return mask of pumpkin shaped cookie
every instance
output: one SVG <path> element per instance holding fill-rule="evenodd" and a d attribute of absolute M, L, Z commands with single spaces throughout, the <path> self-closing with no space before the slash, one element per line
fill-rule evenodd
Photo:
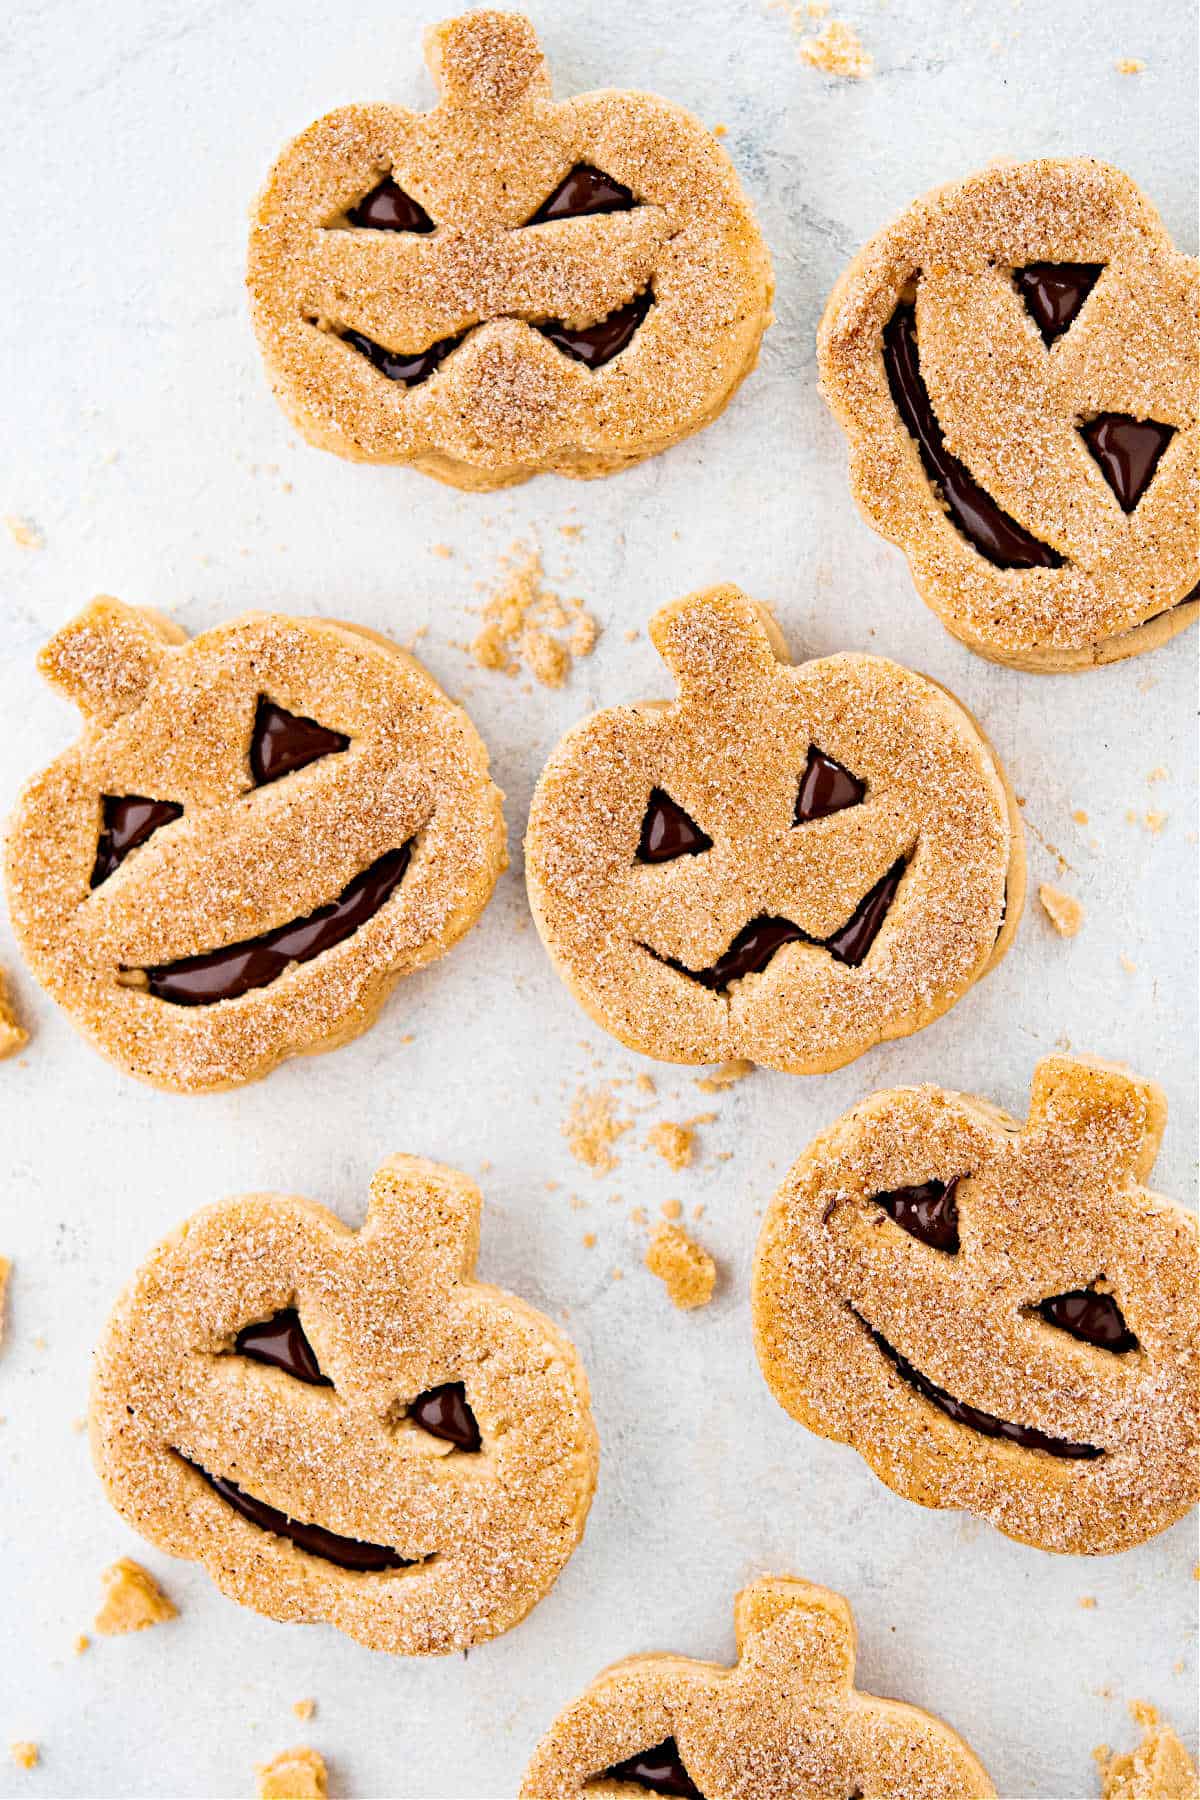
<path fill-rule="evenodd" d="M 84 713 L 82 738 L 26 787 L 12 821 L 6 854 L 13 927 L 33 972 L 88 1038 L 127 1071 L 155 1085 L 191 1092 L 228 1087 L 264 1075 L 287 1055 L 336 1047 L 367 1028 L 398 978 L 435 958 L 465 933 L 485 905 L 505 858 L 501 795 L 489 779 L 487 752 L 469 720 L 413 658 L 372 632 L 337 623 L 253 614 L 188 639 L 156 614 L 102 598 L 56 635 L 39 658 L 42 673 Z"/>
<path fill-rule="evenodd" d="M 919 592 L 953 634 L 985 657 L 1031 671 L 1077 671 L 1155 648 L 1192 621 L 1200 601 L 1200 317 L 1200 264 L 1176 252 L 1158 214 L 1133 182 L 1114 168 L 1083 158 L 1000 164 L 928 194 L 866 245 L 834 288 L 818 333 L 821 387 L 849 438 L 851 485 L 868 522 L 905 551 Z"/>
<path fill-rule="evenodd" d="M 421 1159 L 397 1155 L 374 1175 L 367 1224 L 356 1234 L 314 1202 L 269 1194 L 230 1199 L 199 1212 L 156 1248 L 120 1298 L 96 1353 L 89 1416 L 93 1458 L 111 1502 L 131 1526 L 167 1552 L 204 1563 L 214 1582 L 233 1599 L 279 1621 L 328 1622 L 370 1648 L 401 1654 L 443 1653 L 477 1644 L 514 1626 L 551 1587 L 582 1535 L 595 1480 L 598 1451 L 585 1376 L 572 1345 L 549 1320 L 515 1297 L 474 1280 L 481 1196 L 468 1177 Z"/>
<path fill-rule="evenodd" d="M 432 30 L 426 51 L 442 95 L 428 114 L 384 104 L 343 106 L 307 129 L 279 157 L 254 213 L 248 275 L 256 331 L 275 392 L 287 415 L 311 443 L 351 459 L 411 465 L 462 488 L 492 489 L 547 470 L 574 476 L 605 475 L 664 449 L 715 419 L 756 360 L 773 293 L 769 258 L 732 166 L 712 135 L 684 109 L 645 93 L 605 90 L 555 103 L 533 26 L 522 15 L 476 10 Z"/>
<path fill-rule="evenodd" d="M 852 1612 L 842 1596 L 801 1580 L 767 1578 L 738 1594 L 735 1605 L 738 1662 L 732 1669 L 675 1655 L 635 1656 L 608 1669 L 552 1724 L 526 1773 L 520 1800 L 571 1800 L 582 1795 L 632 1800 L 646 1793 L 710 1800 L 846 1800 L 855 1795 L 903 1796 L 908 1800 L 979 1800 L 996 1793 L 986 1773 L 965 1742 L 943 1722 L 917 1707 L 859 1692 L 853 1687 L 856 1641 Z"/>
<path fill-rule="evenodd" d="M 753 1312 L 759 1363 L 778 1402 L 813 1431 L 855 1447 L 890 1487 L 925 1506 L 971 1509 L 1016 1539 L 1058 1552 L 1111 1553 L 1146 1540 L 1179 1519 L 1200 1497 L 1200 1258 L 1195 1216 L 1142 1186 L 1151 1169 L 1165 1122 L 1165 1101 L 1154 1085 L 1101 1062 L 1056 1055 L 1036 1065 L 1029 1118 L 1024 1126 L 977 1097 L 925 1086 L 874 1093 L 815 1140 L 789 1172 L 764 1222 L 754 1269 Z"/>
<path fill-rule="evenodd" d="M 678 700 L 612 708 L 593 715 L 564 737 L 537 783 L 525 846 L 529 894 L 538 929 L 560 974 L 591 1016 L 630 1047 L 666 1061 L 707 1063 L 739 1058 L 800 1074 L 835 1069 L 881 1041 L 910 1034 L 944 1012 L 1005 955 L 1023 904 L 1024 858 L 1016 804 L 986 740 L 961 706 L 935 683 L 880 657 L 846 653 L 791 666 L 768 612 L 730 586 L 697 593 L 662 609 L 651 621 L 650 635 L 680 686 Z"/>

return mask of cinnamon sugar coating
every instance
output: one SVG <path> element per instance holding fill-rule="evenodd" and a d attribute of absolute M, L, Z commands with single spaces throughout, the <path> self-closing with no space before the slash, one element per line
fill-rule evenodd
<path fill-rule="evenodd" d="M 937 684 L 883 658 L 847 653 L 791 666 L 770 614 L 729 585 L 689 596 L 654 615 L 650 636 L 679 684 L 679 699 L 613 707 L 587 718 L 561 741 L 537 783 L 526 841 L 527 882 L 537 927 L 562 978 L 590 1015 L 630 1047 L 669 1062 L 710 1063 L 736 1058 L 802 1074 L 838 1068 L 880 1041 L 911 1034 L 947 1010 L 1008 951 L 1024 901 L 1023 841 L 1014 798 L 990 747 L 966 711 Z M 873 941 L 856 967 L 837 959 L 821 941 L 788 942 L 766 964 L 718 991 L 687 973 L 712 969 L 754 920 L 783 917 L 813 940 L 831 939 L 900 862 L 904 871 Z M 640 860 L 639 837 L 655 789 L 683 809 L 712 845 L 656 864 Z M 798 791 L 813 747 L 866 783 L 862 802 L 797 824 Z"/>
<path fill-rule="evenodd" d="M 942 1721 L 917 1707 L 863 1693 L 853 1688 L 856 1636 L 850 1606 L 840 1595 L 801 1580 L 762 1578 L 738 1594 L 734 1609 L 739 1662 L 731 1669 L 670 1654 L 637 1656 L 612 1666 L 560 1715 L 541 1742 L 523 1780 L 520 1800 L 570 1800 L 582 1794 L 607 1800 L 644 1791 L 628 1782 L 597 1778 L 628 1759 L 673 1739 L 692 1784 L 711 1800 L 793 1800 L 801 1796 L 901 1795 L 909 1800 L 983 1800 L 996 1791 L 966 1743 Z"/>
<path fill-rule="evenodd" d="M 123 1292 L 96 1352 L 89 1418 L 94 1463 L 114 1506 L 132 1527 L 173 1555 L 201 1561 L 223 1593 L 278 1621 L 330 1623 L 370 1648 L 397 1654 L 439 1654 L 475 1645 L 512 1627 L 550 1589 L 582 1535 L 596 1476 L 598 1448 L 584 1372 L 572 1345 L 551 1322 L 519 1299 L 474 1279 L 481 1196 L 467 1176 L 419 1158 L 396 1156 L 374 1175 L 368 1221 L 356 1234 L 314 1201 L 256 1194 L 221 1202 L 198 1213 L 158 1246 Z M 219 1495 L 199 1471 L 228 1481 L 292 1519 L 396 1552 L 413 1566 L 355 1572 L 248 1521 Z M 328 1385 L 316 1385 L 234 1351 L 239 1331 L 293 1308 Z M 409 1403 L 432 1389 L 461 1382 L 483 1443 L 476 1453 L 457 1449 L 407 1416 Z"/>
<path fill-rule="evenodd" d="M 149 612 L 101 598 L 60 631 L 41 654 L 42 673 L 82 709 L 85 727 L 78 743 L 27 785 L 13 816 L 7 846 L 7 877 L 13 928 L 34 974 L 93 1043 L 130 1073 L 155 1085 L 192 1093 L 232 1086 L 263 1076 L 286 1056 L 337 1047 L 369 1026 L 397 979 L 439 956 L 467 931 L 486 903 L 506 858 L 500 793 L 489 779 L 487 751 L 463 709 L 453 704 L 416 660 L 375 633 L 340 623 L 252 613 L 188 640 L 178 628 Z M 401 881 L 379 909 L 341 942 L 243 995 L 206 1004 L 175 1004 L 149 991 L 145 971 L 254 939 L 331 904 L 376 860 L 409 844 L 412 850 Z M 256 786 L 249 753 L 260 698 L 350 739 L 349 747 Z M 106 795 L 174 803 L 183 813 L 154 831 L 94 886 Z"/>
<path fill-rule="evenodd" d="M 605 89 L 556 103 L 533 26 L 520 15 L 483 10 L 446 21 L 428 35 L 427 56 L 442 95 L 427 114 L 385 104 L 344 106 L 306 129 L 279 157 L 254 212 L 247 273 L 255 326 L 272 385 L 288 417 L 312 443 L 351 459 L 411 465 L 462 488 L 491 490 L 546 470 L 579 477 L 607 474 L 668 447 L 716 418 L 756 360 L 773 293 L 769 257 L 731 163 L 711 134 L 686 110 L 648 94 Z M 574 359 L 535 327 L 552 322 L 588 328 L 647 295 L 653 302 L 627 346 L 598 368 Z M 631 190 L 636 203 L 624 210 L 527 223 L 566 176 L 584 165 Z M 355 229 L 349 213 L 387 176 L 424 209 L 432 231 Z M 341 335 L 350 329 L 389 353 L 408 357 L 461 338 L 418 386 L 389 379 Z"/>
<path fill-rule="evenodd" d="M 990 659 L 1035 672 L 1079 671 L 1157 647 L 1196 618 L 1200 560 L 1197 520 L 1200 503 L 1200 264 L 1178 253 L 1151 203 L 1127 176 L 1089 158 L 1003 163 L 932 191 L 871 240 L 843 273 L 827 304 L 818 337 L 821 389 L 849 438 L 851 487 L 869 523 L 905 551 L 917 589 L 955 637 Z M 955 523 L 929 476 L 890 389 L 884 354 L 884 329 L 913 291 L 920 370 L 948 450 L 1008 516 L 1062 558 L 1059 567 L 1002 567 L 982 553 Z M 1131 512 L 1124 510 L 1079 429 L 1106 412 L 1174 428 L 1150 483 Z M 1014 273 L 1043 263 L 1084 265 L 1099 275 L 1073 320 L 1048 342 L 1014 282 Z"/>
<path fill-rule="evenodd" d="M 1056 1055 L 1035 1068 L 1029 1119 L 1022 1125 L 979 1098 L 929 1086 L 874 1093 L 818 1137 L 793 1166 L 767 1214 L 754 1262 L 753 1313 L 759 1363 L 777 1401 L 811 1430 L 855 1447 L 888 1486 L 923 1505 L 973 1510 L 1011 1537 L 1051 1551 L 1089 1554 L 1121 1551 L 1167 1528 L 1200 1499 L 1200 1262 L 1195 1215 L 1145 1188 L 1165 1123 L 1165 1100 L 1157 1087 L 1110 1064 Z M 957 1177 L 958 1249 L 952 1253 L 910 1234 L 872 1197 Z M 1043 1302 L 1085 1290 L 1112 1297 L 1135 1344 L 1115 1350 L 1070 1334 L 1038 1311 Z M 1070 1457 L 983 1433 L 912 1386 L 913 1370 L 957 1403 L 1094 1453 Z M 875 1333 L 909 1364 L 907 1375 L 881 1350 Z"/>

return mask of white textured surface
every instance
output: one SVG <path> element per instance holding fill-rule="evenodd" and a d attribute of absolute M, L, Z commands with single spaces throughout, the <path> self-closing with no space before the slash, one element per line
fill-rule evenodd
<path fill-rule="evenodd" d="M 4 440 L 0 512 L 31 516 L 46 535 L 40 553 L 1 540 L 3 800 L 74 735 L 74 720 L 35 677 L 36 648 L 94 590 L 167 607 L 192 631 L 253 605 L 343 615 L 402 637 L 427 624 L 421 655 L 474 712 L 506 792 L 514 865 L 480 926 L 450 959 L 406 984 L 365 1039 L 238 1094 L 191 1100 L 152 1094 L 108 1067 L 13 968 L 32 1045 L 0 1072 L 0 1246 L 17 1264 L 0 1387 L 0 1740 L 38 1739 L 44 1761 L 28 1776 L 0 1757 L 0 1792 L 54 1796 L 247 1794 L 254 1762 L 305 1739 L 328 1755 L 336 1795 L 485 1800 L 514 1794 L 529 1749 L 557 1711 L 609 1659 L 652 1647 L 727 1658 L 733 1590 L 756 1571 L 796 1571 L 845 1591 L 859 1617 L 861 1684 L 929 1705 L 969 1736 L 1006 1796 L 1093 1795 L 1092 1745 L 1131 1741 L 1126 1699 L 1149 1696 L 1195 1741 L 1195 1519 L 1139 1550 L 1100 1563 L 1045 1557 L 962 1517 L 926 1513 L 889 1494 L 851 1451 L 812 1438 L 775 1408 L 754 1368 L 745 1295 L 758 1216 L 781 1172 L 814 1132 L 871 1087 L 928 1079 L 981 1092 L 1023 1113 L 1033 1061 L 1061 1040 L 1126 1060 L 1164 1082 L 1173 1108 L 1158 1185 L 1190 1191 L 1194 1148 L 1194 638 L 1081 681 L 1023 676 L 987 666 L 954 644 L 915 597 L 902 559 L 859 522 L 845 489 L 843 443 L 815 393 L 813 331 L 832 280 L 865 236 L 928 186 L 1003 153 L 1094 152 L 1128 169 L 1194 250 L 1194 13 L 1187 0 L 846 4 L 878 64 L 872 81 L 838 84 L 796 63 L 787 17 L 749 0 L 565 0 L 535 9 L 561 90 L 606 84 L 650 86 L 721 122 L 775 254 L 779 313 L 760 368 L 720 424 L 677 451 L 605 483 L 536 482 L 498 498 L 465 498 L 413 474 L 352 467 L 295 444 L 262 383 L 240 288 L 246 207 L 278 146 L 322 110 L 349 99 L 424 100 L 421 0 L 146 0 L 97 5 L 12 5 L 6 17 Z M 552 1595 L 512 1635 L 461 1660 L 392 1664 L 323 1629 L 282 1628 L 234 1608 L 195 1567 L 144 1552 L 182 1609 L 170 1627 L 71 1654 L 98 1601 L 100 1567 L 141 1547 L 104 1503 L 72 1421 L 84 1408 L 89 1351 L 117 1288 L 161 1233 L 210 1198 L 256 1187 L 312 1194 L 356 1220 L 376 1160 L 402 1147 L 487 1172 L 483 1271 L 568 1319 L 589 1370 L 604 1451 L 589 1535 Z M 1032 882 L 1057 876 L 1042 838 L 1061 846 L 1088 917 L 1079 939 L 1061 943 L 1033 903 L 1003 968 L 928 1032 L 812 1081 L 761 1073 L 715 1102 L 670 1069 L 612 1179 L 597 1181 L 571 1161 L 559 1127 L 576 1080 L 631 1073 L 634 1061 L 585 1022 L 552 974 L 527 918 L 517 854 L 531 784 L 559 732 L 592 705 L 665 691 L 647 640 L 623 641 L 660 601 L 720 577 L 776 602 L 795 651 L 869 646 L 936 674 L 981 717 L 1026 800 Z M 607 629 L 595 655 L 557 695 L 479 673 L 456 647 L 474 628 L 466 607 L 512 540 L 539 531 L 550 577 L 591 602 Z M 708 1208 L 700 1232 L 725 1274 L 708 1311 L 676 1316 L 644 1270 L 629 1210 L 674 1195 Z M 716 1107 L 697 1168 L 676 1177 L 640 1146 L 647 1124 Z M 1125 820 L 1129 808 L 1169 815 L 1159 837 Z M 319 1712 L 302 1726 L 289 1704 L 309 1694 Z"/>

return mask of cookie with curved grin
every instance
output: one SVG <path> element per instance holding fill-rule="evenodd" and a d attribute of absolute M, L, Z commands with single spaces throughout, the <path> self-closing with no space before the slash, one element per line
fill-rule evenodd
<path fill-rule="evenodd" d="M 337 1046 L 366 1028 L 399 978 L 440 954 L 470 928 L 506 860 L 500 794 L 489 779 L 487 753 L 471 723 L 413 658 L 374 633 L 339 623 L 252 614 L 191 639 L 156 614 L 100 599 L 56 635 L 40 656 L 41 671 L 84 713 L 83 736 L 25 789 L 14 815 L 6 851 L 13 927 L 32 970 L 96 1046 L 142 1080 L 187 1092 L 226 1087 L 264 1075 L 285 1056 Z"/>
<path fill-rule="evenodd" d="M 851 488 L 870 524 L 905 551 L 918 591 L 952 633 L 983 656 L 1034 672 L 1079 671 L 1155 648 L 1195 619 L 1200 605 L 1200 558 L 1195 521 L 1200 504 L 1200 263 L 1178 253 L 1150 201 L 1117 169 L 1081 158 L 1001 163 L 927 194 L 869 242 L 840 277 L 818 331 L 821 386 L 849 439 Z"/>
<path fill-rule="evenodd" d="M 630 1047 L 664 1060 L 702 1064 L 737 1057 L 801 1074 L 839 1067 L 878 1042 L 915 1031 L 948 1009 L 1008 951 L 1024 901 L 1023 841 L 1014 797 L 979 727 L 949 694 L 927 679 L 881 658 L 846 653 L 792 666 L 769 612 L 725 586 L 695 594 L 662 609 L 651 622 L 651 638 L 679 684 L 678 700 L 614 707 L 587 719 L 564 737 L 538 780 L 526 840 L 526 878 L 535 922 L 557 969 L 589 1014 Z"/>
<path fill-rule="evenodd" d="M 1200 1499 L 1200 1243 L 1193 1214 L 1145 1188 L 1166 1120 L 1161 1090 L 1113 1065 L 1057 1055 L 1036 1065 L 1029 1119 L 1022 1125 L 982 1099 L 929 1086 L 872 1094 L 815 1140 L 792 1168 L 766 1216 L 755 1258 L 752 1299 L 756 1348 L 763 1373 L 778 1402 L 811 1430 L 855 1447 L 888 1486 L 923 1505 L 974 1510 L 1008 1535 L 1046 1550 L 1088 1554 L 1121 1551 L 1171 1526 Z"/>
<path fill-rule="evenodd" d="M 734 1610 L 738 1659 L 732 1668 L 675 1655 L 635 1655 L 603 1672 L 555 1720 L 537 1748 L 520 1789 L 520 1800 L 627 1800 L 638 1794 L 674 1796 L 679 1800 L 798 1800 L 861 1800 L 864 1794 L 939 1800 L 989 1800 L 996 1790 L 967 1743 L 939 1718 L 905 1702 L 868 1695 L 854 1687 L 856 1633 L 850 1606 L 840 1595 L 801 1580 L 763 1577 L 737 1595 Z"/>
<path fill-rule="evenodd" d="M 544 471 L 584 477 L 608 474 L 669 447 L 716 418 L 755 363 L 770 313 L 772 278 L 768 253 L 730 161 L 707 128 L 682 109 L 647 93 L 609 89 L 556 102 L 533 25 L 522 15 L 480 10 L 443 22 L 427 37 L 427 55 L 442 97 L 428 114 L 388 105 L 345 106 L 309 127 L 279 156 L 253 216 L 248 277 L 255 326 L 272 385 L 288 416 L 313 444 L 354 460 L 406 464 L 465 489 L 492 489 Z"/>
<path fill-rule="evenodd" d="M 117 1303 L 96 1353 L 89 1416 L 94 1463 L 112 1503 L 133 1528 L 170 1553 L 202 1562 L 223 1592 L 275 1620 L 331 1623 L 370 1648 L 398 1654 L 429 1654 L 467 1648 L 511 1628 L 547 1593 L 582 1535 L 595 1482 L 598 1451 L 585 1376 L 573 1348 L 554 1324 L 520 1299 L 474 1280 L 481 1197 L 467 1177 L 420 1158 L 392 1157 L 373 1178 L 367 1223 L 355 1233 L 313 1201 L 261 1194 L 220 1202 L 191 1218 L 151 1254 Z"/>

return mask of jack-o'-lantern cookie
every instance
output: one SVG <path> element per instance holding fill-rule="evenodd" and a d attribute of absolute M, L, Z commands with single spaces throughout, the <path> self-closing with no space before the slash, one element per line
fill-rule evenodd
<path fill-rule="evenodd" d="M 41 672 L 84 713 L 81 739 L 26 787 L 13 819 L 6 852 L 13 928 L 34 974 L 97 1047 L 143 1081 L 186 1092 L 228 1087 L 264 1075 L 287 1055 L 336 1047 L 369 1026 L 397 979 L 440 955 L 470 927 L 486 903 L 505 858 L 501 795 L 489 779 L 487 753 L 471 722 L 413 658 L 375 633 L 340 623 L 253 613 L 190 640 L 159 615 L 101 598 L 56 635 L 40 655 Z"/>
<path fill-rule="evenodd" d="M 248 277 L 257 334 L 275 392 L 286 413 L 310 442 L 351 459 L 411 465 L 462 488 L 490 490 L 547 470 L 573 476 L 605 475 L 666 448 L 715 419 L 756 360 L 773 293 L 769 258 L 732 165 L 709 131 L 683 109 L 646 93 L 608 89 L 555 103 L 534 27 L 519 14 L 477 10 L 432 30 L 426 50 L 442 99 L 426 114 L 387 104 L 345 106 L 309 127 L 281 153 L 257 206 L 251 235 Z"/>
<path fill-rule="evenodd" d="M 752 1304 L 759 1361 L 776 1399 L 812 1431 L 854 1446 L 889 1487 L 926 1506 L 974 1510 L 1011 1537 L 1057 1552 L 1112 1553 L 1145 1540 L 1179 1519 L 1200 1497 L 1200 1258 L 1195 1217 L 1145 1187 L 1166 1119 L 1159 1089 L 1110 1064 L 1058 1055 L 1036 1065 L 1029 1118 L 1023 1125 L 977 1097 L 930 1087 L 894 1089 L 869 1096 L 814 1141 L 790 1171 L 765 1220 L 756 1256 Z"/>
<path fill-rule="evenodd" d="M 1153 207 L 1128 176 L 1087 158 L 1000 164 L 931 192 L 868 243 L 835 286 L 818 333 L 822 389 L 849 438 L 852 489 L 870 524 L 905 551 L 919 592 L 953 634 L 985 657 L 1031 671 L 1078 671 L 1156 647 L 1193 620 L 1200 602 L 1200 318 L 1200 264 L 1178 253 Z"/>
<path fill-rule="evenodd" d="M 510 1294 L 474 1280 L 481 1196 L 468 1177 L 420 1158 L 391 1157 L 373 1178 L 368 1222 L 356 1234 L 314 1201 L 254 1194 L 210 1206 L 190 1219 L 152 1253 L 119 1300 L 96 1353 L 89 1417 L 94 1462 L 112 1502 L 129 1524 L 167 1552 L 200 1562 L 231 1598 L 279 1621 L 328 1622 L 371 1648 L 399 1654 L 445 1653 L 490 1639 L 517 1623 L 552 1586 L 582 1535 L 595 1482 L 598 1448 L 583 1370 L 571 1344 L 550 1320 Z"/>
<path fill-rule="evenodd" d="M 1009 948 L 1024 899 L 1023 839 L 1013 797 L 990 747 L 964 709 L 936 683 L 882 658 L 848 652 L 791 666 L 769 613 L 729 586 L 689 596 L 654 615 L 649 633 L 679 685 L 679 699 L 610 708 L 585 720 L 562 740 L 537 784 L 526 843 L 527 878 L 534 919 L 558 971 L 591 1016 L 628 1046 L 662 1060 L 704 1064 L 736 1057 L 799 1074 L 838 1068 L 880 1041 L 910 1034 L 948 1010 Z"/>
<path fill-rule="evenodd" d="M 668 1654 L 635 1656 L 608 1669 L 556 1720 L 539 1746 L 521 1787 L 521 1800 L 572 1800 L 578 1796 L 631 1800 L 648 1793 L 704 1800 L 843 1800 L 864 1795 L 910 1800 L 984 1800 L 996 1790 L 966 1743 L 940 1719 L 912 1705 L 859 1692 L 853 1684 L 857 1637 L 849 1604 L 835 1592 L 798 1580 L 765 1578 L 742 1591 L 734 1602 L 738 1660 L 733 1668 Z"/>

